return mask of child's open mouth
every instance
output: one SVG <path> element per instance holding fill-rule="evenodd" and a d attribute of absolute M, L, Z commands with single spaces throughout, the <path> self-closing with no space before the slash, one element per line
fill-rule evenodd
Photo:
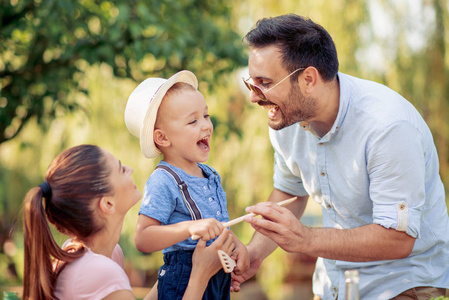
<path fill-rule="evenodd" d="M 207 136 L 197 142 L 198 147 L 200 147 L 200 149 L 205 150 L 209 150 L 209 136 Z"/>

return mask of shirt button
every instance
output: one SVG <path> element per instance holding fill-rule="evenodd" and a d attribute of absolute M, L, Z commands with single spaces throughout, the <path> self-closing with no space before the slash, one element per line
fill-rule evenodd
<path fill-rule="evenodd" d="M 322 142 L 320 142 L 319 145 L 321 146 L 325 143 Z"/>
<path fill-rule="evenodd" d="M 332 208 L 331 204 L 327 204 L 326 206 L 328 209 Z"/>
<path fill-rule="evenodd" d="M 323 170 L 321 173 L 321 176 L 325 176 L 326 174 Z"/>
<path fill-rule="evenodd" d="M 221 215 L 220 214 L 220 211 L 217 211 L 217 216 Z"/>
<path fill-rule="evenodd" d="M 214 199 L 211 197 L 209 197 L 209 201 L 212 201 Z"/>
<path fill-rule="evenodd" d="M 206 190 L 207 190 L 207 186 L 203 186 L 203 189 Z"/>

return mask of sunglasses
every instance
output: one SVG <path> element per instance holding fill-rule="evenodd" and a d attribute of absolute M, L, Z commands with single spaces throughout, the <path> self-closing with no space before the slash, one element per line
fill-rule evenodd
<path fill-rule="evenodd" d="M 266 94 L 267 93 L 276 87 L 280 84 L 285 80 L 298 71 L 303 70 L 306 68 L 298 68 L 292 72 L 276 84 L 264 92 L 263 92 L 261 88 L 249 82 L 247 81 L 249 81 L 251 77 L 245 80 L 242 76 L 242 79 L 247 88 L 251 91 L 255 92 L 258 97 L 263 101 L 268 101 Z"/>

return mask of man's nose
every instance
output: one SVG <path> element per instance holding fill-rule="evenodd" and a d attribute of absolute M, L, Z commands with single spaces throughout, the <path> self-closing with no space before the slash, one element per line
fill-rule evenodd
<path fill-rule="evenodd" d="M 251 103 L 257 103 L 262 100 L 260 96 L 257 94 L 259 93 L 257 93 L 252 90 L 250 90 L 249 93 L 249 99 Z"/>

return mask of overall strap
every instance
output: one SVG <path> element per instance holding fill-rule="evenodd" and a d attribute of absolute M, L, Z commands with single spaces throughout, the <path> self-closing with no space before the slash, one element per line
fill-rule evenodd
<path fill-rule="evenodd" d="M 181 179 L 177 173 L 169 167 L 164 165 L 159 165 L 155 168 L 158 169 L 162 169 L 169 173 L 175 180 L 177 183 L 181 194 L 185 204 L 191 215 L 192 219 L 193 220 L 197 220 L 202 219 L 202 215 L 196 203 L 192 198 L 188 190 L 188 188 L 187 184 L 183 181 Z"/>

